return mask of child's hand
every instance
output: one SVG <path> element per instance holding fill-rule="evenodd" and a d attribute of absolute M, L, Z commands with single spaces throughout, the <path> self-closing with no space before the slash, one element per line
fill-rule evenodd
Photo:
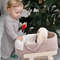
<path fill-rule="evenodd" d="M 18 36 L 17 39 L 18 40 L 22 40 L 24 38 L 22 36 Z"/>

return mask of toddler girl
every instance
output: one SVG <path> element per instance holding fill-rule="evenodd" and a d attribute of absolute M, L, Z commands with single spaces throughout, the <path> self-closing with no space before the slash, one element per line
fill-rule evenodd
<path fill-rule="evenodd" d="M 2 57 L 6 59 L 6 58 L 10 57 L 12 52 L 14 48 L 14 43 L 16 39 L 21 40 L 23 39 L 23 37 L 18 35 L 18 31 L 19 33 L 18 29 L 20 26 L 18 19 L 20 16 L 23 10 L 23 4 L 19 1 L 21 0 L 8 0 L 6 6 L 6 10 L 7 8 L 8 15 L 5 16 L 4 23 L 4 30 L 1 41 L 1 53 Z"/>

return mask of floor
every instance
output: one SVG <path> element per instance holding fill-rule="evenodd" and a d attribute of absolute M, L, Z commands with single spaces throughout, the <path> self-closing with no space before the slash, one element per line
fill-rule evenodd
<path fill-rule="evenodd" d="M 1 38 L 3 30 L 3 24 L 4 16 L 1 17 L 0 15 L 0 49 L 1 47 Z M 55 57 L 54 55 L 54 60 L 60 60 L 60 47 L 58 50 L 58 53 Z M 6 60 L 19 60 L 17 59 L 9 58 Z M 1 55 L 1 51 L 0 53 Z M 4 60 L 3 58 L 2 60 Z M 60 39 L 59 38 L 59 40 L 60 40 Z"/>

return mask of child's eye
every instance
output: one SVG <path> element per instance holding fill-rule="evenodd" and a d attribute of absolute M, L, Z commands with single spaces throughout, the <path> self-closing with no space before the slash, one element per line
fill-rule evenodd
<path fill-rule="evenodd" d="M 14 8 L 18 6 L 13 6 Z"/>
<path fill-rule="evenodd" d="M 15 8 L 18 7 L 20 7 L 16 5 L 11 6 Z"/>

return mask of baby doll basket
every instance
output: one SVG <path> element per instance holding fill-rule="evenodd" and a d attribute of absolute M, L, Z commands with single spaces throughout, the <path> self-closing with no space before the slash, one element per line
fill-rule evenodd
<path fill-rule="evenodd" d="M 22 51 L 21 51 L 17 49 L 16 50 L 17 55 L 21 56 L 21 54 L 23 54 L 22 59 L 22 60 L 26 59 L 29 60 L 27 59 L 31 60 L 34 60 L 36 57 L 37 59 L 38 60 L 38 58 L 42 57 L 43 56 L 47 56 L 48 58 L 48 60 L 53 60 L 53 56 L 57 54 L 58 45 L 57 42 L 57 37 L 56 33 L 52 32 L 48 32 L 48 38 L 47 42 L 45 42 L 39 47 L 40 48 L 36 50 L 35 53 L 33 53 L 30 51 L 28 51 L 24 46 L 24 50 Z"/>

